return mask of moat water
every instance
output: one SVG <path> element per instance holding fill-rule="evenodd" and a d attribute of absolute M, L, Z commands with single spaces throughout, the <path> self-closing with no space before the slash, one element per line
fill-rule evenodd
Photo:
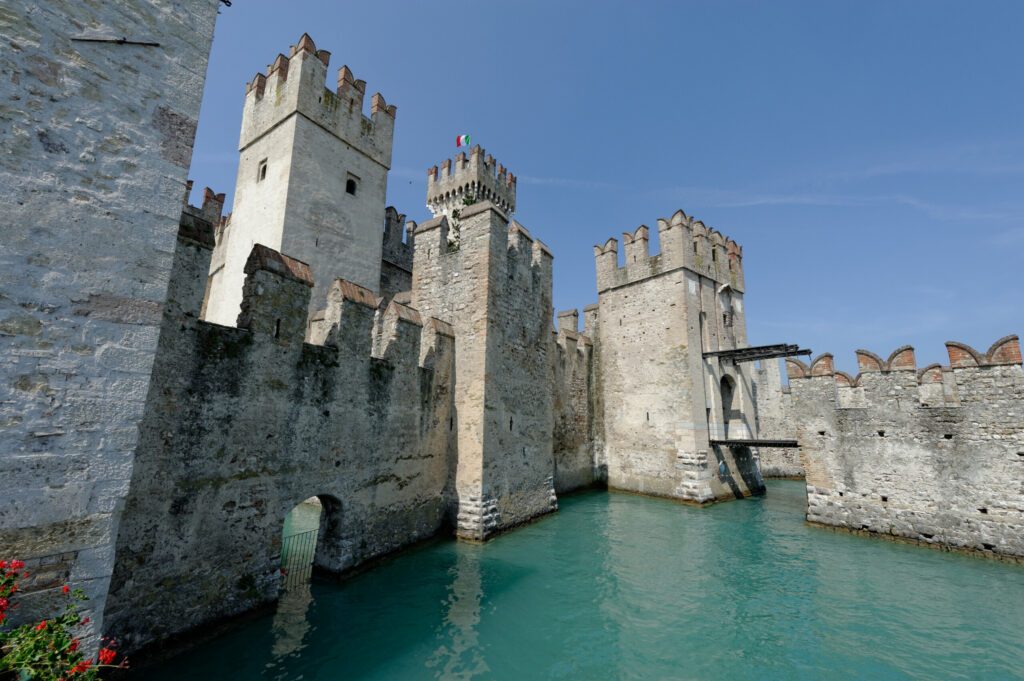
<path fill-rule="evenodd" d="M 354 679 L 997 679 L 1024 678 L 1024 567 L 810 527 L 803 520 L 805 498 L 802 482 L 769 481 L 767 497 L 700 509 L 640 496 L 594 492 L 563 498 L 557 514 L 480 546 L 444 540 L 413 550 L 343 583 L 318 583 L 286 593 L 275 614 L 241 624 L 230 633 L 166 663 L 161 670 L 141 669 L 134 675 L 154 680 L 207 679 L 349 680 Z"/>

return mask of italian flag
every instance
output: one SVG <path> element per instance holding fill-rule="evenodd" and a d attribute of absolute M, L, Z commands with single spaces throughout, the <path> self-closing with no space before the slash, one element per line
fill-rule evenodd
<path fill-rule="evenodd" d="M 460 135 L 456 137 L 456 146 L 459 147 L 470 146 L 470 135 Z"/>

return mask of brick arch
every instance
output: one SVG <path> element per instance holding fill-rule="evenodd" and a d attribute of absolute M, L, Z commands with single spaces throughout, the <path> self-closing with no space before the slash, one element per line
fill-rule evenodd
<path fill-rule="evenodd" d="M 987 358 L 969 345 L 953 341 L 948 341 L 945 343 L 950 362 L 950 366 L 954 368 L 973 367 L 983 366 L 987 364 Z"/>
<path fill-rule="evenodd" d="M 798 359 L 786 357 L 785 360 L 785 364 L 787 377 L 791 379 L 796 378 L 805 378 L 809 376 L 809 371 L 808 366 Z"/>
<path fill-rule="evenodd" d="M 810 369 L 810 376 L 825 376 L 834 375 L 835 371 L 833 361 L 833 355 L 830 353 L 823 353 L 817 357 L 811 362 Z"/>
<path fill-rule="evenodd" d="M 990 346 L 986 354 L 989 363 L 994 364 L 1022 364 L 1022 356 L 1018 336 L 1014 335 L 1008 335 L 998 340 Z"/>
<path fill-rule="evenodd" d="M 943 366 L 937 363 L 933 363 L 923 368 L 917 372 L 918 384 L 936 383 L 942 383 L 942 378 Z"/>
<path fill-rule="evenodd" d="M 857 349 L 855 353 L 858 365 L 858 369 L 860 373 L 871 372 L 879 372 L 885 369 L 886 362 L 874 353 L 863 349 Z"/>
<path fill-rule="evenodd" d="M 898 348 L 891 353 L 885 364 L 885 369 L 890 371 L 897 370 L 911 370 L 916 369 L 916 359 L 914 349 L 911 345 L 905 345 Z"/>
<path fill-rule="evenodd" d="M 859 379 L 859 373 L 856 378 L 852 377 L 847 373 L 842 371 L 836 371 L 834 375 L 837 386 L 846 387 L 856 387 Z"/>

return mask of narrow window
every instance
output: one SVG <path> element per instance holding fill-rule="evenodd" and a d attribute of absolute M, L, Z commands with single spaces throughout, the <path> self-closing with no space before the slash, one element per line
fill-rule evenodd
<path fill-rule="evenodd" d="M 266 179 L 267 167 L 267 159 L 264 159 L 259 162 L 258 166 L 257 175 L 257 182 L 261 182 Z"/>
<path fill-rule="evenodd" d="M 717 261 L 717 249 L 712 248 L 712 259 L 713 261 Z"/>
<path fill-rule="evenodd" d="M 509 425 L 509 431 L 511 432 L 513 428 L 513 420 L 510 416 Z"/>
<path fill-rule="evenodd" d="M 355 195 L 357 190 L 357 182 L 353 179 L 349 178 L 346 183 L 346 192 L 351 195 Z"/>
<path fill-rule="evenodd" d="M 279 338 L 280 330 L 280 319 L 277 319 L 275 323 L 275 329 L 274 336 L 275 338 Z"/>
<path fill-rule="evenodd" d="M 698 245 L 696 240 L 692 242 L 693 252 L 696 254 L 698 251 Z"/>

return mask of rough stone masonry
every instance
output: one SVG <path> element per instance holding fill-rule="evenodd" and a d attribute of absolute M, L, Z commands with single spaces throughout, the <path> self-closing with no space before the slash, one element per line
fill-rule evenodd
<path fill-rule="evenodd" d="M 901 537 L 937 546 L 970 550 L 1020 560 L 1024 558 L 1024 373 L 1018 337 L 1010 336 L 997 340 L 984 354 L 962 343 L 948 342 L 949 366 L 933 364 L 918 370 L 913 348 L 903 345 L 884 359 L 866 350 L 856 351 L 860 373 L 855 377 L 834 370 L 831 354 L 820 355 L 808 366 L 795 359 L 786 359 L 789 393 L 775 392 L 787 417 L 784 427 L 800 441 L 801 467 L 806 476 L 809 521 L 857 531 Z"/>
<path fill-rule="evenodd" d="M 132 650 L 232 616 L 278 597 L 283 519 L 301 500 L 317 495 L 324 510 L 314 561 L 320 570 L 341 575 L 438 532 L 480 541 L 556 510 L 559 494 L 592 484 L 702 504 L 764 492 L 756 441 L 762 433 L 799 437 L 809 488 L 809 519 L 1011 555 L 1020 554 L 1021 366 L 1016 338 L 1004 339 L 984 354 L 951 345 L 951 367 L 911 372 L 905 352 L 854 379 L 840 379 L 825 359 L 791 371 L 789 395 L 728 353 L 747 347 L 741 246 L 681 211 L 658 222 L 661 253 L 650 254 L 646 225 L 616 239 L 595 247 L 598 301 L 583 311 L 563 310 L 552 328 L 553 253 L 516 219 L 516 177 L 479 147 L 428 170 L 427 201 L 434 217 L 418 225 L 384 204 L 396 111 L 378 92 L 364 114 L 365 84 L 343 65 L 334 87 L 324 87 L 331 55 L 306 35 L 247 84 L 233 214 L 222 217 L 224 196 L 207 190 L 200 208 L 181 204 L 217 3 L 127 0 L 114 9 L 68 2 L 0 9 L 4 153 L 0 162 L 6 220 L 0 277 L 1 423 L 0 531 L 3 551 L 28 560 L 36 573 L 22 616 L 49 612 L 53 587 L 67 578 L 88 588 L 96 632 L 118 634 Z"/>
<path fill-rule="evenodd" d="M 9 1 L 0 6 L 0 222 L 0 554 L 25 559 L 34 576 L 14 617 L 28 619 L 53 610 L 57 587 L 67 579 L 86 590 L 93 634 L 104 630 L 104 606 L 115 558 L 114 544 L 138 442 L 138 427 L 149 388 L 168 283 L 218 3 L 214 0 L 167 3 L 159 0 L 110 3 Z"/>

